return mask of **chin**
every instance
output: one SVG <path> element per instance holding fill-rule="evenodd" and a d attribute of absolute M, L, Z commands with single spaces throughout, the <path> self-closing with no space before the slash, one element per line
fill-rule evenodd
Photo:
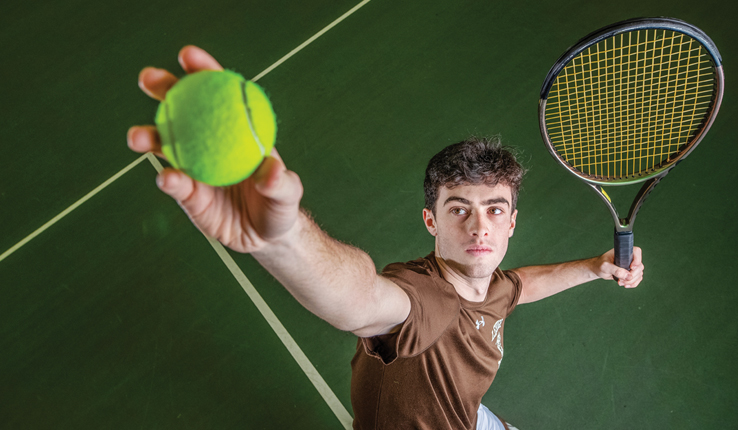
<path fill-rule="evenodd" d="M 489 277 L 494 273 L 501 261 L 500 254 L 496 251 L 483 256 L 474 256 L 467 253 L 462 250 L 458 250 L 455 252 L 441 252 L 437 249 L 436 255 L 442 255 L 445 262 L 457 273 L 470 278 L 484 278 Z"/>
<path fill-rule="evenodd" d="M 490 265 L 485 265 L 483 266 L 473 266 L 468 268 L 466 275 L 471 278 L 484 278 L 492 276 L 496 269 L 497 265 L 492 266 Z"/>
<path fill-rule="evenodd" d="M 477 262 L 470 264 L 464 266 L 461 271 L 467 276 L 473 278 L 483 278 L 491 276 L 495 271 L 499 265 L 499 261 L 489 261 L 485 262 Z"/>

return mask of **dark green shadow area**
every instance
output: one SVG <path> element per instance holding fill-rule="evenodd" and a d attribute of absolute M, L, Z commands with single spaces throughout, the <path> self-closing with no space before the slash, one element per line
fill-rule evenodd
<path fill-rule="evenodd" d="M 298 422 L 306 428 L 341 428 L 336 418 L 204 238 L 194 229 L 179 208 L 153 185 L 154 170 L 148 162 L 138 167 L 0 264 L 0 295 L 0 342 L 3 346 L 0 356 L 0 420 L 3 428 L 53 429 L 72 428 L 294 428 Z"/>

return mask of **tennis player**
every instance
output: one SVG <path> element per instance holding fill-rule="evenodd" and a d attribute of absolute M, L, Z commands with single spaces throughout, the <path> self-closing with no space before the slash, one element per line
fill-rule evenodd
<path fill-rule="evenodd" d="M 594 279 L 617 279 L 621 287 L 634 288 L 642 281 L 644 267 L 637 247 L 629 270 L 614 266 L 612 250 L 593 258 L 552 265 L 527 267 L 503 271 L 499 267 L 516 227 L 516 205 L 523 169 L 510 151 L 493 139 L 471 139 L 445 148 L 430 160 L 426 173 L 423 221 L 429 233 L 435 237 L 435 248 L 427 256 L 405 263 L 391 264 L 378 273 L 370 257 L 360 250 L 330 238 L 299 205 L 304 190 L 297 174 L 288 170 L 275 150 L 252 176 L 235 187 L 215 188 L 196 182 L 175 169 L 166 169 L 157 177 L 158 188 L 175 199 L 204 234 L 215 238 L 234 251 L 252 254 L 303 306 L 338 329 L 355 333 L 359 338 L 352 366 L 351 394 L 355 429 L 426 429 L 430 430 L 489 429 L 514 429 L 480 404 L 504 357 L 504 321 L 518 304 L 533 302 Z M 170 72 L 148 67 L 140 73 L 139 84 L 144 92 L 160 101 L 177 80 Z M 179 52 L 180 63 L 187 73 L 208 69 L 222 69 L 217 61 L 203 50 L 189 45 Z M 128 130 L 128 146 L 135 151 L 162 153 L 154 126 L 138 126 Z"/>

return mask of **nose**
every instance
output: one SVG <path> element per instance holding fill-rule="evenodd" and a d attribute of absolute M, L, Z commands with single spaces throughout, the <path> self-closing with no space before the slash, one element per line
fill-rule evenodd
<path fill-rule="evenodd" d="M 484 211 L 477 211 L 468 218 L 469 230 L 470 235 L 480 237 L 485 237 L 489 235 L 491 228 L 490 223 Z"/>

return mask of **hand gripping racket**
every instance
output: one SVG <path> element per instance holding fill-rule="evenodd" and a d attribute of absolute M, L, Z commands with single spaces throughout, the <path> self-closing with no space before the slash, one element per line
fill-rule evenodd
<path fill-rule="evenodd" d="M 698 28 L 682 21 L 669 18 L 639 18 L 616 23 L 591 33 L 565 52 L 549 71 L 541 91 L 539 106 L 539 123 L 543 139 L 552 156 L 570 172 L 591 186 L 606 204 L 615 222 L 615 264 L 628 270 L 632 260 L 633 246 L 633 224 L 639 208 L 658 182 L 696 147 L 710 128 L 719 109 L 723 94 L 724 78 L 720 55 L 712 40 Z M 644 182 L 631 206 L 627 217 L 621 218 L 602 185 L 626 185 Z"/>

